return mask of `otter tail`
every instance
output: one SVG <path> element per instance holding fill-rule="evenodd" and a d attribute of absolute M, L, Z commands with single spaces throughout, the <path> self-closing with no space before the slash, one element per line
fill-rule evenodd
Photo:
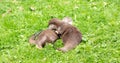
<path fill-rule="evenodd" d="M 40 31 L 32 35 L 29 39 L 30 44 L 36 44 L 36 37 L 38 37 L 38 35 L 42 32 Z"/>

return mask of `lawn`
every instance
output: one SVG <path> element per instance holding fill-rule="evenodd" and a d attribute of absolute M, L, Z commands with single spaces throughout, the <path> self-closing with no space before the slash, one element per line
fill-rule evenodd
<path fill-rule="evenodd" d="M 0 3 L 0 63 L 120 63 L 120 0 L 1 0 Z M 78 28 L 81 32 L 83 37 L 82 38 L 82 42 L 74 49 L 68 52 L 64 53 L 60 52 L 61 51 L 56 51 L 56 48 L 62 47 L 62 40 L 60 39 L 56 41 L 55 45 L 55 49 L 54 49 L 52 44 L 47 44 L 44 48 L 40 50 L 35 47 L 34 45 L 30 45 L 28 41 L 29 38 L 32 34 L 41 30 L 45 30 L 47 28 L 49 20 L 54 17 L 61 19 L 65 17 L 66 16 L 71 17 L 73 20 L 73 25 Z"/>

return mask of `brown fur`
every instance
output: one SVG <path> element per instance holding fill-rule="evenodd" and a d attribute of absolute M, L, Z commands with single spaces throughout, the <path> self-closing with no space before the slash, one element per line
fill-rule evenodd
<path fill-rule="evenodd" d="M 60 21 L 59 19 L 53 18 L 54 19 L 50 20 L 49 25 L 51 25 L 51 24 L 57 27 L 56 30 L 57 30 L 56 33 L 61 34 L 62 42 L 63 40 L 64 47 L 57 49 L 64 52 L 65 52 L 74 48 L 79 44 L 82 39 L 82 35 L 77 28 L 73 26 L 70 24 Z M 51 29 L 55 28 L 53 27 L 49 28 Z"/>
<path fill-rule="evenodd" d="M 44 47 L 46 43 L 54 43 L 58 38 L 57 34 L 55 33 L 55 31 L 48 29 L 41 32 L 40 34 L 37 36 L 37 38 L 35 37 L 35 35 L 31 36 L 30 38 L 29 41 L 31 44 L 35 44 L 37 48 L 41 48 Z M 36 38 L 36 39 L 35 39 Z"/>

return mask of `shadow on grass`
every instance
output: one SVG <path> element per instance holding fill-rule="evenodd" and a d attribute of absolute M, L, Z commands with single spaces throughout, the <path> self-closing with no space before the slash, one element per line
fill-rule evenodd
<path fill-rule="evenodd" d="M 2 46 L 4 47 L 0 47 L 0 51 L 7 49 L 13 49 L 13 47 L 9 46 Z"/>

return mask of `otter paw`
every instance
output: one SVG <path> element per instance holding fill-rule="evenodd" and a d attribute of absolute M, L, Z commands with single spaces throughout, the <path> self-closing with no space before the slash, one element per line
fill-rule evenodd
<path fill-rule="evenodd" d="M 69 51 L 67 49 L 63 48 L 59 48 L 56 50 L 60 51 L 65 52 Z"/>
<path fill-rule="evenodd" d="M 42 49 L 42 46 L 40 46 L 36 45 L 36 48 L 41 49 Z"/>

